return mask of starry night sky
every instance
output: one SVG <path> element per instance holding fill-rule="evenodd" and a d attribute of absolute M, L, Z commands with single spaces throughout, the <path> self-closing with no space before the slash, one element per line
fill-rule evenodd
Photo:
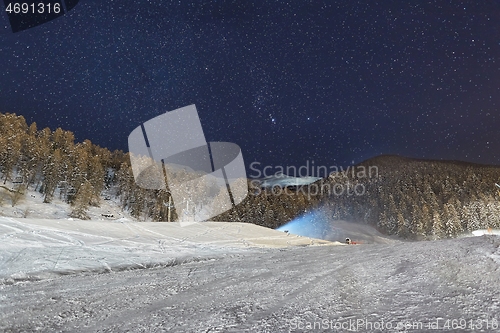
<path fill-rule="evenodd" d="M 150 0 L 82 0 L 68 15 L 37 27 L 14 34 L 3 29 L 0 34 L 0 112 L 12 112 L 25 116 L 28 122 L 36 121 L 39 127 L 62 128 L 74 132 L 78 141 L 87 139 L 106 148 L 127 150 L 128 134 L 143 122 L 164 112 L 196 103 L 207 141 L 232 141 L 241 147 L 246 164 L 257 161 L 263 165 L 304 165 L 308 160 L 320 165 L 345 165 L 381 154 L 398 154 L 419 158 L 452 159 L 500 165 L 500 2 L 494 1 L 292 1 L 287 4 L 274 2 L 226 1 L 201 2 Z"/>

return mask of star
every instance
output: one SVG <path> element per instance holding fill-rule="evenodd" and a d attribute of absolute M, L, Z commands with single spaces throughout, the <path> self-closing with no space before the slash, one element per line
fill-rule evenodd
<path fill-rule="evenodd" d="M 74 132 L 76 141 L 88 139 L 102 147 L 127 151 L 130 130 L 165 112 L 196 103 L 207 141 L 235 142 L 244 150 L 246 164 L 259 161 L 267 165 L 303 165 L 303 158 L 328 166 L 332 161 L 345 166 L 381 154 L 398 154 L 410 157 L 436 159 L 442 158 L 500 165 L 500 151 L 493 149 L 500 138 L 498 55 L 500 44 L 496 37 L 500 24 L 494 14 L 500 11 L 500 3 L 468 0 L 447 4 L 445 10 L 432 1 L 424 5 L 400 6 L 391 1 L 361 9 L 356 2 L 311 2 L 307 4 L 270 2 L 254 7 L 251 3 L 235 6 L 232 1 L 207 2 L 201 7 L 193 1 L 153 1 L 147 6 L 137 6 L 137 1 L 121 0 L 117 2 L 95 1 L 77 5 L 70 14 L 20 34 L 0 35 L 0 54 L 3 70 L 0 75 L 0 112 L 23 115 L 28 123 L 36 122 L 38 127 L 61 128 Z M 258 146 L 274 148 L 271 155 Z"/>

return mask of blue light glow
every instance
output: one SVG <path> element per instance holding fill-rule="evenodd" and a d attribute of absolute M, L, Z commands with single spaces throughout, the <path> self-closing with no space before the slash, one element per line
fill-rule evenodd
<path fill-rule="evenodd" d="M 331 227 L 326 215 L 322 212 L 318 210 L 314 210 L 316 211 L 307 212 L 286 224 L 276 229 L 276 230 L 283 231 L 287 230 L 290 233 L 302 236 L 321 239 L 328 239 L 328 237 L 331 233 Z"/>

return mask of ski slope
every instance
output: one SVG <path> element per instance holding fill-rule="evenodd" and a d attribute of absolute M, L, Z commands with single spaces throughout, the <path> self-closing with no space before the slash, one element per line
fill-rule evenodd
<path fill-rule="evenodd" d="M 305 214 L 276 229 L 280 231 L 287 231 L 293 234 L 309 237 L 322 239 L 334 242 L 344 242 L 347 237 L 359 244 L 388 244 L 400 241 L 396 237 L 392 237 L 382 234 L 372 226 L 365 224 L 339 220 L 330 221 L 319 213 L 315 212 Z"/>
<path fill-rule="evenodd" d="M 98 332 L 350 332 L 495 332 L 499 330 L 500 288 L 500 237 L 493 235 L 427 242 L 396 242 L 350 246 L 322 246 L 336 244 L 268 229 L 245 223 L 200 223 L 184 226 L 174 223 L 157 223 L 117 221 L 37 220 L 0 217 L 0 332 Z"/>
<path fill-rule="evenodd" d="M 472 231 L 472 235 L 476 236 L 489 235 L 500 235 L 500 230 L 496 229 L 480 229 L 478 230 Z"/>
<path fill-rule="evenodd" d="M 245 223 L 206 222 L 190 224 L 182 226 L 178 223 L 133 222 L 126 219 L 114 221 L 87 221 L 62 219 L 58 220 L 40 219 L 20 219 L 0 217 L 0 281 L 36 280 L 56 275 L 88 271 L 95 272 L 110 271 L 159 266 L 167 266 L 175 263 L 212 258 L 260 247 L 279 247 L 334 244 L 326 241 L 293 235 Z"/>

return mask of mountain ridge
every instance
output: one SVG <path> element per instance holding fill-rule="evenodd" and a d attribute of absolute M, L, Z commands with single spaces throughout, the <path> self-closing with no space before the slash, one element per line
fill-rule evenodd
<path fill-rule="evenodd" d="M 237 208 L 223 214 L 219 217 L 229 221 L 241 219 L 275 228 L 280 226 L 312 210 L 321 209 L 330 220 L 345 220 L 366 223 L 374 226 L 383 233 L 413 239 L 430 239 L 454 237 L 464 232 L 487 228 L 498 228 L 500 224 L 500 200 L 495 183 L 500 181 L 500 167 L 460 161 L 414 159 L 395 155 L 381 155 L 349 167 L 348 171 L 333 172 L 327 177 L 310 184 L 278 193 L 268 189 L 261 189 L 258 195 L 248 198 Z M 377 175 L 371 176 L 358 168 L 366 168 L 370 166 L 377 167 Z M 352 192 L 357 188 L 358 193 Z"/>

